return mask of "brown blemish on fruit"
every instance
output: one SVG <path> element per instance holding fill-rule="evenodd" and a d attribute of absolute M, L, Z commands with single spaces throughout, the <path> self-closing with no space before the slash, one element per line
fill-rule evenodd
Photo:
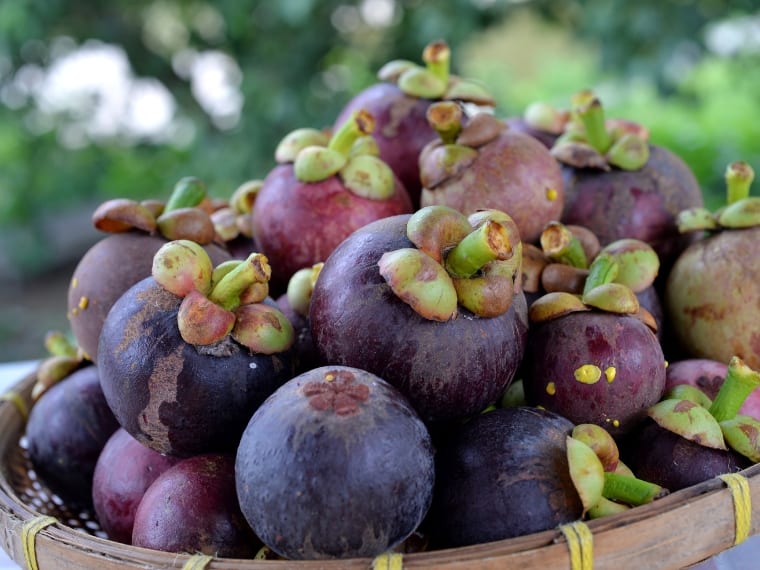
<path fill-rule="evenodd" d="M 399 133 L 400 126 L 411 113 L 417 102 L 417 98 L 406 96 L 396 100 L 389 110 L 389 121 L 383 126 L 382 133 L 385 138 L 395 138 Z"/>
<path fill-rule="evenodd" d="M 689 412 L 692 408 L 696 407 L 698 404 L 692 402 L 687 400 L 682 400 L 675 404 L 673 408 L 673 412 L 678 413 L 685 413 Z"/>
<path fill-rule="evenodd" d="M 169 428 L 161 420 L 160 412 L 163 404 L 176 404 L 178 390 L 177 381 L 183 367 L 183 361 L 182 357 L 183 345 L 179 344 L 173 353 L 157 359 L 147 383 L 146 389 L 148 394 L 148 399 L 145 407 L 138 416 L 138 425 L 141 431 L 155 443 L 169 442 Z M 167 453 L 173 452 L 169 443 L 164 446 L 159 446 L 158 452 Z"/>
<path fill-rule="evenodd" d="M 360 409 L 360 405 L 368 399 L 370 392 L 369 386 L 355 382 L 355 376 L 352 372 L 345 370 L 332 370 L 325 373 L 323 381 L 311 381 L 305 384 L 302 390 L 303 395 L 307 397 L 310 407 L 317 411 L 332 411 L 339 416 L 347 416 L 357 413 Z"/>

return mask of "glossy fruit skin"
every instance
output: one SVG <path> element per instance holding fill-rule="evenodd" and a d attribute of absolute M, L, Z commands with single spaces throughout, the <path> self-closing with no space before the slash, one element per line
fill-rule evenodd
<path fill-rule="evenodd" d="M 666 312 L 675 338 L 686 357 L 711 359 L 727 363 L 733 355 L 740 356 L 749 367 L 756 369 L 760 367 L 760 330 L 756 316 L 760 303 L 760 262 L 757 245 L 760 239 L 760 227 L 740 230 L 726 230 L 696 242 L 681 254 L 674 265 L 666 283 L 664 301 Z"/>
<path fill-rule="evenodd" d="M 177 324 L 177 312 L 182 299 L 163 289 L 151 276 L 132 287 L 115 303 L 104 324 L 101 336 L 98 362 L 104 394 L 120 425 L 139 441 L 161 453 L 182 456 L 233 450 L 252 413 L 273 391 L 294 374 L 292 355 L 288 352 L 271 355 L 257 354 L 228 338 L 222 344 L 199 348 L 185 342 L 180 335 Z"/>
<path fill-rule="evenodd" d="M 67 316 L 73 333 L 79 346 L 92 361 L 96 363 L 99 338 L 103 323 L 111 307 L 127 289 L 139 281 L 150 275 L 154 255 L 167 241 L 164 237 L 139 231 L 112 234 L 100 240 L 89 249 L 79 261 L 73 273 L 68 292 L 68 301 Z M 230 255 L 221 247 L 213 243 L 205 247 L 215 265 L 229 259 Z"/>
<path fill-rule="evenodd" d="M 370 86 L 352 98 L 339 114 L 334 124 L 334 130 L 344 124 L 352 112 L 362 109 L 367 110 L 375 120 L 375 128 L 372 134 L 377 143 L 381 158 L 389 165 L 408 192 L 415 209 L 419 207 L 419 200 L 421 188 L 418 160 L 422 148 L 430 141 L 436 139 L 438 135 L 429 124 L 426 117 L 427 109 L 433 101 L 408 95 L 392 83 L 381 82 Z"/>
<path fill-rule="evenodd" d="M 243 513 L 256 534 L 274 551 L 289 559 L 321 559 L 377 556 L 400 543 L 418 527 L 429 507 L 433 492 L 434 464 L 431 438 L 424 424 L 403 396 L 384 380 L 360 369 L 330 365 L 314 369 L 292 379 L 275 392 L 253 415 L 241 439 L 236 460 L 237 490 Z M 314 385 L 340 387 L 318 396 L 310 391 Z"/>
<path fill-rule="evenodd" d="M 100 453 L 110 436 L 119 426 L 104 397 L 96 366 L 87 366 L 76 371 L 50 388 L 32 407 L 26 427 L 29 457 L 35 470 L 42 481 L 65 501 L 74 506 L 90 506 L 92 499 L 92 481 L 95 468 Z"/>
<path fill-rule="evenodd" d="M 425 525 L 436 548 L 458 547 L 515 537 L 556 527 L 580 518 L 583 507 L 570 477 L 565 440 L 574 427 L 570 421 L 550 411 L 523 406 L 497 409 L 474 417 L 436 446 L 436 486 L 433 503 Z"/>
<path fill-rule="evenodd" d="M 518 226 L 521 238 L 524 242 L 533 243 L 537 241 L 546 224 L 560 218 L 564 203 L 564 185 L 560 166 L 546 147 L 531 136 L 507 128 L 494 140 L 478 148 L 478 155 L 462 174 L 450 178 L 433 188 L 423 188 L 421 195 L 421 206 L 446 205 L 469 215 L 481 209 L 496 209 L 508 213 Z M 420 169 L 424 171 L 426 158 L 423 150 Z"/>
<path fill-rule="evenodd" d="M 146 490 L 159 475 L 178 462 L 179 458 L 166 456 L 141 444 L 123 429 L 119 428 L 109 438 L 99 456 L 93 476 L 93 505 L 99 524 L 109 539 L 126 544 L 131 544 L 135 512 Z"/>
<path fill-rule="evenodd" d="M 621 435 L 634 429 L 644 418 L 646 409 L 660 400 L 665 387 L 665 359 L 660 345 L 654 333 L 636 317 L 594 311 L 574 313 L 542 323 L 531 326 L 523 366 L 526 397 L 529 404 L 544 407 L 566 417 L 574 423 L 596 423 L 615 435 Z M 601 374 L 592 382 L 576 380 L 576 370 L 587 363 L 596 366 Z"/>
<path fill-rule="evenodd" d="M 664 147 L 649 144 L 650 156 L 646 165 L 639 170 L 627 171 L 614 168 L 607 172 L 588 168 L 582 169 L 566 166 L 562 167 L 565 192 L 565 204 L 561 219 L 563 223 L 584 225 L 595 233 L 602 245 L 624 238 L 636 238 L 650 244 L 659 255 L 662 266 L 661 274 L 666 274 L 675 257 L 691 243 L 693 236 L 679 234 L 676 224 L 676 216 L 682 210 L 703 205 L 702 193 L 695 176 L 682 159 Z"/>
<path fill-rule="evenodd" d="M 358 196 L 347 190 L 337 175 L 317 183 L 305 183 L 297 180 L 292 164 L 278 165 L 267 175 L 257 196 L 252 222 L 257 250 L 266 255 L 272 268 L 271 289 L 275 292 L 284 291 L 290 277 L 298 270 L 325 260 L 338 244 L 355 230 L 377 219 L 399 214 L 412 212 L 412 205 L 407 192 L 397 178 L 394 193 L 388 200 L 374 200 Z"/>
<path fill-rule="evenodd" d="M 445 322 L 426 320 L 396 296 L 379 273 L 377 263 L 383 253 L 412 245 L 406 236 L 406 223 L 410 216 L 401 215 L 375 222 L 357 231 L 344 241 L 325 262 L 311 297 L 310 317 L 314 342 L 326 362 L 362 368 L 387 380 L 404 394 L 426 422 L 443 422 L 470 416 L 497 400 L 512 380 L 523 354 L 527 332 L 527 307 L 522 292 L 515 294 L 512 306 L 501 317 L 479 318 L 460 306 L 458 318 Z"/>
<path fill-rule="evenodd" d="M 673 492 L 705 481 L 722 474 L 736 472 L 750 466 L 751 462 L 739 454 L 729 450 L 712 449 L 686 439 L 679 435 L 662 428 L 651 420 L 647 420 L 632 437 L 632 441 L 623 446 L 621 452 L 625 462 L 639 478 L 655 483 Z"/>
<path fill-rule="evenodd" d="M 250 528 L 242 515 L 235 490 L 234 456 L 226 454 L 204 454 L 185 459 L 165 471 L 148 487 L 136 511 L 132 540 L 134 546 L 179 553 L 200 553 L 213 556 L 237 558 L 251 558 L 262 545 Z"/>

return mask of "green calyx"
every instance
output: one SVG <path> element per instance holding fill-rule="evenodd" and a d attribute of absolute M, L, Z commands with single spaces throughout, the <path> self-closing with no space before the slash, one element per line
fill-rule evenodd
<path fill-rule="evenodd" d="M 94 226 L 101 231 L 116 233 L 137 230 L 152 234 L 158 233 L 168 240 L 188 239 L 201 244 L 211 243 L 217 237 L 210 213 L 203 207 L 207 199 L 205 184 L 196 177 L 185 177 L 178 181 L 168 201 L 164 204 L 154 200 L 139 202 L 129 199 L 114 199 L 106 201 L 97 208 L 92 217 Z"/>
<path fill-rule="evenodd" d="M 32 401 L 35 402 L 51 387 L 68 376 L 83 365 L 86 359 L 83 353 L 70 337 L 59 331 L 51 331 L 45 335 L 44 344 L 49 356 L 41 361 L 36 370 L 36 380 L 31 393 Z"/>
<path fill-rule="evenodd" d="M 424 99 L 439 100 L 454 100 L 486 106 L 495 106 L 495 101 L 493 97 L 484 86 L 474 80 L 464 79 L 450 73 L 451 50 L 445 41 L 440 40 L 429 43 L 424 49 L 422 54 L 423 66 L 407 60 L 394 60 L 381 67 L 377 75 L 381 81 L 393 82 L 407 95 Z"/>
<path fill-rule="evenodd" d="M 629 238 L 618 240 L 600 248 L 594 235 L 581 227 L 568 227 L 558 222 L 549 222 L 540 236 L 541 251 L 545 261 L 534 263 L 534 271 L 539 271 L 539 281 L 548 294 L 534 302 L 535 308 L 528 313 L 532 321 L 542 322 L 563 316 L 572 312 L 595 309 L 623 315 L 636 314 L 651 328 L 657 327 L 654 319 L 640 306 L 636 294 L 652 285 L 658 273 L 660 264 L 656 252 L 645 242 Z M 594 256 L 587 266 L 588 253 Z"/>
<path fill-rule="evenodd" d="M 735 356 L 730 359 L 726 376 L 717 395 L 712 401 L 698 388 L 689 385 L 677 386 L 668 393 L 664 399 L 647 410 L 648 415 L 660 426 L 689 440 L 711 448 L 724 450 L 729 448 L 745 456 L 754 462 L 760 462 L 760 420 L 737 413 L 750 393 L 760 385 L 760 374 L 745 364 L 741 358 Z"/>
<path fill-rule="evenodd" d="M 206 251 L 197 243 L 187 240 L 174 240 L 162 246 L 154 257 L 152 276 L 166 290 L 182 299 L 178 312 L 178 329 L 184 341 L 196 346 L 217 344 L 229 336 L 252 351 L 268 354 L 276 347 L 275 353 L 289 348 L 294 340 L 294 332 L 282 323 L 288 319 L 277 309 L 271 309 L 279 314 L 272 315 L 267 305 L 266 318 L 250 318 L 250 308 L 262 305 L 268 294 L 268 282 L 271 275 L 271 269 L 265 256 L 259 253 L 253 253 L 245 260 L 231 260 L 214 267 Z"/>
<path fill-rule="evenodd" d="M 574 427 L 571 435 L 566 438 L 568 463 L 571 479 L 581 499 L 585 513 L 591 518 L 597 518 L 626 510 L 631 507 L 637 506 L 651 502 L 668 494 L 667 490 L 660 486 L 635 477 L 619 460 L 619 451 L 613 438 L 604 428 L 591 424 L 580 424 Z"/>
<path fill-rule="evenodd" d="M 760 197 L 749 196 L 751 185 L 754 178 L 754 171 L 748 163 L 741 161 L 736 161 L 728 165 L 725 175 L 726 187 L 726 205 L 713 212 L 705 208 L 692 208 L 679 212 L 676 220 L 679 232 L 684 233 L 692 231 L 720 231 L 726 229 L 739 229 L 760 226 Z"/>
<path fill-rule="evenodd" d="M 426 114 L 429 125 L 439 134 L 439 139 L 428 144 L 423 150 L 419 158 L 420 180 L 423 186 L 428 189 L 434 189 L 446 180 L 459 176 L 474 162 L 478 155 L 478 148 L 496 139 L 506 128 L 505 123 L 488 113 L 478 113 L 466 120 L 461 104 L 451 101 L 440 101 L 430 105 Z"/>
<path fill-rule="evenodd" d="M 562 162 L 578 168 L 595 168 L 606 170 L 615 167 L 625 170 L 638 170 L 646 164 L 649 158 L 648 131 L 633 124 L 606 119 L 603 107 L 599 99 L 589 90 L 584 90 L 575 94 L 571 100 L 572 105 L 571 118 L 565 125 L 565 132 L 557 139 L 551 151 L 553 155 Z"/>
<path fill-rule="evenodd" d="M 313 290 L 320 272 L 323 266 L 323 262 L 319 262 L 311 267 L 298 270 L 290 278 L 287 286 L 286 295 L 289 304 L 293 311 L 302 316 L 308 316 L 310 303 Z"/>
<path fill-rule="evenodd" d="M 241 235 L 251 239 L 253 235 L 251 216 L 256 198 L 263 185 L 263 180 L 255 179 L 245 182 L 236 188 L 228 201 L 227 207 L 223 207 L 216 210 L 211 214 L 211 220 L 214 226 L 217 236 L 226 242 L 234 239 Z"/>
<path fill-rule="evenodd" d="M 448 320 L 456 316 L 458 304 L 481 317 L 497 316 L 508 310 L 515 292 L 515 279 L 519 272 L 522 256 L 518 230 L 512 219 L 502 212 L 494 210 L 481 211 L 469 217 L 447 206 L 427 206 L 412 215 L 407 224 L 407 236 L 415 246 L 385 253 L 379 263 L 380 273 L 397 296 L 412 307 L 419 315 L 432 320 Z"/>
<path fill-rule="evenodd" d="M 378 157 L 379 151 L 371 136 L 375 123 L 371 114 L 364 110 L 360 110 L 353 113 L 345 123 L 326 141 L 321 131 L 309 129 L 300 129 L 291 133 L 281 142 L 276 155 L 279 162 L 292 162 L 296 179 L 306 183 L 317 183 L 337 175 L 347 190 L 358 196 L 374 200 L 386 200 L 394 194 L 396 185 L 395 175 L 389 166 Z"/>

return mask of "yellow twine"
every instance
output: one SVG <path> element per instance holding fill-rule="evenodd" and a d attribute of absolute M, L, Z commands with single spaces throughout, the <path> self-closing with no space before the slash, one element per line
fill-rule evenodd
<path fill-rule="evenodd" d="M 190 557 L 183 565 L 182 570 L 202 570 L 212 561 L 214 557 L 209 555 L 199 554 L 195 554 Z"/>
<path fill-rule="evenodd" d="M 38 570 L 38 566 L 35 546 L 37 534 L 46 527 L 57 522 L 55 517 L 42 515 L 26 521 L 22 527 L 21 535 L 25 562 L 30 570 Z"/>
<path fill-rule="evenodd" d="M 21 394 L 15 391 L 10 391 L 0 395 L 0 401 L 6 401 L 14 404 L 17 409 L 25 422 L 28 416 L 28 409 L 24 399 Z"/>
<path fill-rule="evenodd" d="M 735 519 L 735 537 L 734 544 L 736 545 L 742 542 L 749 536 L 751 524 L 751 517 L 752 511 L 750 491 L 748 480 L 743 475 L 736 473 L 727 473 L 719 476 L 726 484 L 731 492 L 734 507 Z"/>
<path fill-rule="evenodd" d="M 593 570 L 593 535 L 591 531 L 585 523 L 581 521 L 576 522 L 565 524 L 559 527 L 567 542 L 570 555 L 571 570 Z"/>
<path fill-rule="evenodd" d="M 372 570 L 403 570 L 403 556 L 401 553 L 391 552 L 387 552 L 375 557 L 372 563 Z"/>

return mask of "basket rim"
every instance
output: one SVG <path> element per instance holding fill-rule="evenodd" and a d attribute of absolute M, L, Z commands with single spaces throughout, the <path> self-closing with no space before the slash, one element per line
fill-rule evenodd
<path fill-rule="evenodd" d="M 661 568 L 679 568 L 705 560 L 733 546 L 735 538 L 735 514 L 731 491 L 721 479 L 717 477 L 674 492 L 651 503 L 620 513 L 584 522 L 593 535 L 595 568 L 625 568 L 627 562 L 614 552 L 614 545 L 623 536 L 640 535 L 652 555 L 652 560 L 662 562 Z M 536 533 L 492 542 L 461 547 L 403 554 L 403 568 L 466 568 L 477 561 L 482 568 L 501 568 L 510 560 L 520 560 L 521 567 L 534 568 L 522 564 L 534 559 L 543 563 L 535 568 L 547 568 L 547 552 L 564 568 L 571 568 L 570 553 L 562 529 L 556 528 Z M 140 567 L 181 568 L 193 555 L 163 552 L 124 544 L 82 532 L 59 521 L 38 532 L 35 546 L 39 557 L 48 549 L 58 549 L 88 555 L 99 563 L 91 568 L 102 568 L 102 561 L 112 561 L 120 567 L 131 564 Z M 25 566 L 20 528 L 26 523 L 44 515 L 21 501 L 8 478 L 5 458 L 10 445 L 17 445 L 26 421 L 9 398 L 0 403 L 0 455 L 4 458 L 0 470 L 0 519 L 8 530 L 3 538 L 2 547 L 16 563 Z M 363 568 L 372 568 L 372 559 L 362 558 L 326 561 L 282 561 L 224 558 L 213 558 L 205 567 L 211 569 L 233 569 L 250 570 L 280 568 L 301 568 L 305 570 Z M 680 536 L 689 538 L 690 548 L 673 548 L 679 541 L 672 536 L 679 530 L 672 522 L 684 517 L 688 521 L 699 508 L 706 510 L 717 523 L 711 526 L 703 521 L 691 521 L 694 528 L 680 529 Z M 748 481 L 753 515 L 760 514 L 760 462 L 738 473 Z M 658 516 L 671 534 L 667 544 L 651 545 L 652 537 L 646 538 L 646 528 L 652 525 Z M 18 395 L 31 408 L 31 390 L 37 376 L 33 372 L 20 380 L 9 389 Z M 760 534 L 760 516 L 751 516 L 750 535 Z M 631 568 L 641 568 L 641 562 L 629 563 Z M 483 566 L 484 561 L 495 564 Z"/>

